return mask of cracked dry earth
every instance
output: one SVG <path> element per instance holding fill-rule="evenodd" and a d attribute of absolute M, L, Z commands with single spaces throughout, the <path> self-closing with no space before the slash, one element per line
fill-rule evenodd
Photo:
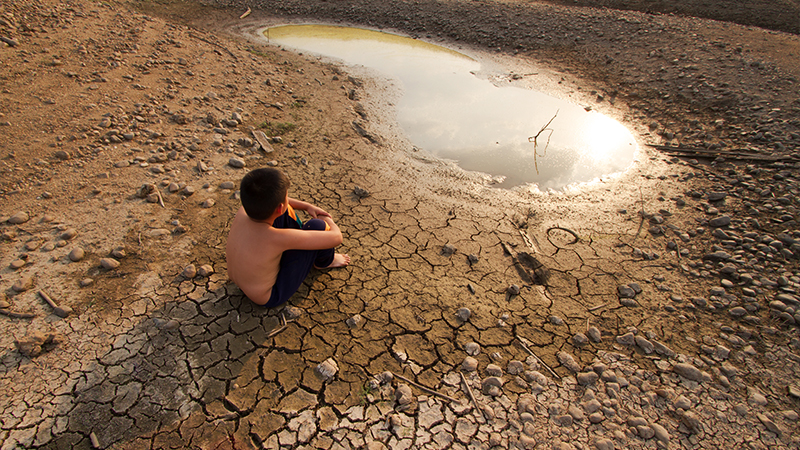
<path fill-rule="evenodd" d="M 451 165 L 403 151 L 402 144 L 371 134 L 370 94 L 381 88 L 331 65 L 240 39 L 228 39 L 142 14 L 123 5 L 77 1 L 2 4 L 2 31 L 15 41 L 2 49 L 2 266 L 0 286 L 5 294 L 0 340 L 0 436 L 3 448 L 236 449 L 263 448 L 544 448 L 567 449 L 662 448 L 796 448 L 800 367 L 795 317 L 798 288 L 795 162 L 735 166 L 720 159 L 710 166 L 656 156 L 616 182 L 578 193 L 543 195 L 498 191 Z M 353 264 L 345 269 L 313 273 L 287 307 L 271 310 L 255 307 L 225 276 L 224 248 L 227 226 L 237 207 L 236 184 L 248 167 L 279 166 L 294 180 L 292 195 L 327 208 L 342 227 Z M 267 153 L 254 143 L 253 129 L 276 137 Z M 73 311 L 62 318 L 41 299 L 40 291 Z"/>

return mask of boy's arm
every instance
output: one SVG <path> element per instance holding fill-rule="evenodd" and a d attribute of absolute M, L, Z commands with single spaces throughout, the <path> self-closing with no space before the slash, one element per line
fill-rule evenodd
<path fill-rule="evenodd" d="M 342 244 L 343 238 L 340 229 L 334 222 L 330 216 L 320 216 L 319 218 L 324 221 L 329 225 L 330 229 L 325 231 L 309 230 L 283 229 L 274 229 L 273 231 L 279 233 L 280 239 L 280 243 L 284 250 L 317 250 L 333 248 Z"/>
<path fill-rule="evenodd" d="M 289 197 L 289 204 L 293 209 L 306 211 L 310 216 L 314 218 L 325 217 L 325 216 L 330 217 L 330 214 L 324 210 L 309 203 L 295 199 Z"/>

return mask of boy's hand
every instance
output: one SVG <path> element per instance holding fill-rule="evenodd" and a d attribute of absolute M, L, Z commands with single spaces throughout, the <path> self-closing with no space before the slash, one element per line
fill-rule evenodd
<path fill-rule="evenodd" d="M 306 213 L 310 215 L 313 218 L 317 218 L 320 216 L 327 217 L 331 217 L 329 213 L 322 209 L 313 205 L 308 205 L 310 206 L 306 209 Z"/>

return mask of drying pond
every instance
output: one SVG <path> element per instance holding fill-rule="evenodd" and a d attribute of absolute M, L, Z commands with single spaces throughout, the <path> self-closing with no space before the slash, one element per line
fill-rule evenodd
<path fill-rule="evenodd" d="M 505 188 L 535 184 L 540 190 L 559 189 L 571 184 L 587 182 L 623 171 L 633 163 L 637 145 L 635 139 L 622 124 L 606 116 L 542 93 L 512 86 L 499 86 L 475 75 L 482 69 L 479 62 L 459 52 L 411 38 L 366 29 L 321 25 L 288 25 L 265 29 L 264 34 L 270 43 L 341 60 L 346 64 L 365 66 L 393 79 L 402 92 L 396 106 L 397 122 L 412 144 L 438 157 L 453 160 L 463 169 L 482 172 L 504 181 L 496 185 Z"/>

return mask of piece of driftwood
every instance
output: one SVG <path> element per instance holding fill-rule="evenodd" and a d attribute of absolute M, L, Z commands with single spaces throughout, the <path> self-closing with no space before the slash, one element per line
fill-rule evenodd
<path fill-rule="evenodd" d="M 7 44 L 12 47 L 16 47 L 18 44 L 18 42 L 12 39 L 8 38 L 4 36 L 0 36 L 0 41 L 1 41 Z"/>
<path fill-rule="evenodd" d="M 588 308 L 588 311 L 591 312 L 598 310 L 602 308 L 608 304 L 609 303 L 605 303 L 592 307 Z"/>
<path fill-rule="evenodd" d="M 0 314 L 5 315 L 12 318 L 27 319 L 35 318 L 36 316 L 35 314 L 29 313 L 20 313 L 11 311 L 7 309 L 0 309 Z"/>
<path fill-rule="evenodd" d="M 268 332 L 267 338 L 271 338 L 275 336 L 284 330 L 288 327 L 288 325 L 284 325 L 280 327 L 273 330 L 269 333 Z"/>
<path fill-rule="evenodd" d="M 261 147 L 265 153 L 270 153 L 274 151 L 274 149 L 269 142 L 268 138 L 264 132 L 255 129 L 252 133 L 254 137 Z"/>
<path fill-rule="evenodd" d="M 53 308 L 53 311 L 58 317 L 65 318 L 70 315 L 73 311 L 71 307 L 66 306 L 62 307 L 56 304 L 54 300 L 47 294 L 43 291 L 39 291 L 38 293 L 41 298 L 47 302 L 50 307 Z"/>
<path fill-rule="evenodd" d="M 484 421 L 488 421 L 487 420 L 484 413 L 482 409 L 478 403 L 468 383 L 466 378 L 462 372 L 459 372 L 462 381 L 474 407 L 480 414 Z"/>
<path fill-rule="evenodd" d="M 528 345 L 533 345 L 529 342 L 525 342 L 528 340 L 520 336 L 515 336 L 520 343 L 524 350 L 532 356 L 552 374 L 552 375 L 560 380 L 561 378 L 556 372 L 530 349 Z"/>
<path fill-rule="evenodd" d="M 413 381 L 399 374 L 393 373 L 393 376 L 410 384 L 425 392 L 438 397 L 449 401 L 458 403 L 458 400 L 454 398 L 438 392 Z"/>

